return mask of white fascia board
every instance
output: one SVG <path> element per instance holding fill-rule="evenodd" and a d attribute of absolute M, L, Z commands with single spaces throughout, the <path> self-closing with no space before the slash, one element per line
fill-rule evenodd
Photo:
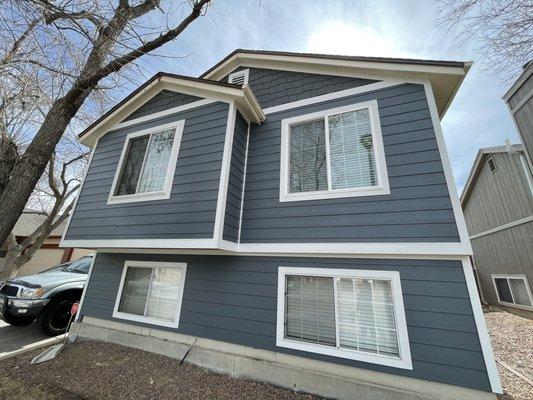
<path fill-rule="evenodd" d="M 80 142 L 92 148 L 98 139 L 109 131 L 122 127 L 133 125 L 163 116 L 208 104 L 206 100 L 210 102 L 218 101 L 230 103 L 234 101 L 238 102 L 239 108 L 250 121 L 260 123 L 265 119 L 260 106 L 250 88 L 236 88 L 220 86 L 208 83 L 170 77 L 162 77 L 149 85 L 126 102 L 89 131 L 79 138 Z M 202 100 L 144 117 L 126 122 L 122 122 L 125 118 L 163 90 L 167 90 L 204 98 Z"/>
<path fill-rule="evenodd" d="M 222 78 L 238 66 L 249 67 L 257 67 L 287 70 L 291 67 L 297 67 L 302 68 L 306 66 L 311 66 L 316 69 L 323 69 L 322 73 L 326 73 L 339 74 L 339 69 L 360 70 L 359 72 L 367 71 L 371 74 L 377 71 L 384 73 L 405 73 L 426 74 L 465 75 L 470 66 L 467 64 L 465 68 L 450 66 L 442 66 L 394 62 L 380 61 L 345 60 L 307 57 L 284 55 L 256 54 L 246 53 L 236 53 L 224 63 L 203 77 L 207 79 L 217 80 Z"/>

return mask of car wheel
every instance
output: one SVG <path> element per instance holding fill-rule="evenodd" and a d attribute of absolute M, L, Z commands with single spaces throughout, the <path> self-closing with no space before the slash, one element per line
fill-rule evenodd
<path fill-rule="evenodd" d="M 12 316 L 8 314 L 4 314 L 2 317 L 3 320 L 10 325 L 15 326 L 25 326 L 30 324 L 33 320 L 33 318 Z"/>
<path fill-rule="evenodd" d="M 44 333 L 50 336 L 56 336 L 66 332 L 71 316 L 70 311 L 73 303 L 77 301 L 77 299 L 71 298 L 58 298 L 51 301 L 43 312 L 39 320 L 39 326 Z"/>

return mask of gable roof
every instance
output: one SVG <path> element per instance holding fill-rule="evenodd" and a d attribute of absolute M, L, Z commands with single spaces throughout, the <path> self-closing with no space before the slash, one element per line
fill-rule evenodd
<path fill-rule="evenodd" d="M 249 86 L 242 86 L 204 79 L 163 72 L 159 72 L 152 77 L 90 125 L 78 135 L 78 141 L 90 147 L 94 145 L 97 139 L 118 123 L 122 121 L 135 110 L 162 90 L 168 90 L 224 101 L 233 100 L 244 116 L 255 122 L 261 122 L 265 118 L 261 108 Z"/>
<path fill-rule="evenodd" d="M 334 55 L 272 51 L 237 49 L 205 72 L 199 78 L 219 80 L 240 66 L 273 69 L 279 69 L 306 72 L 379 79 L 384 77 L 397 78 L 429 79 L 432 85 L 439 114 L 441 118 L 445 113 L 465 76 L 473 63 L 470 62 L 432 60 L 424 60 L 401 58 L 370 57 Z"/>
<path fill-rule="evenodd" d="M 524 146 L 521 144 L 513 144 L 511 145 L 499 146 L 483 148 L 480 149 L 477 154 L 462 192 L 460 199 L 462 207 L 464 208 L 469 197 L 475 185 L 475 183 L 484 164 L 484 160 L 488 157 L 493 154 L 500 153 L 512 153 L 517 152 L 519 153 L 524 151 Z"/>

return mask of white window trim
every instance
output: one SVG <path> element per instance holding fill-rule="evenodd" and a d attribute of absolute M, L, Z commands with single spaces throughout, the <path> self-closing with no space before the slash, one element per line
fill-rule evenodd
<path fill-rule="evenodd" d="M 533 305 L 533 295 L 526 275 L 518 274 L 492 274 L 491 276 L 499 304 L 507 306 L 512 307 L 528 310 L 533 310 L 533 306 L 530 306 L 513 303 L 506 302 L 501 300 L 496 283 L 496 279 L 507 279 L 507 280 L 513 301 L 514 301 L 514 294 L 511 286 L 508 279 L 519 279 L 524 281 L 527 293 L 531 304 Z"/>
<path fill-rule="evenodd" d="M 137 261 L 127 260 L 124 264 L 119 287 L 116 298 L 112 317 L 114 318 L 167 327 L 178 328 L 181 310 L 185 281 L 187 263 L 179 263 L 151 261 Z M 165 268 L 181 268 L 181 278 L 178 298 L 177 311 L 174 322 L 166 321 L 150 317 L 141 316 L 122 312 L 118 310 L 126 277 L 127 269 L 136 267 Z"/>
<path fill-rule="evenodd" d="M 363 196 L 380 195 L 385 195 L 390 194 L 390 190 L 380 123 L 379 118 L 377 100 L 373 100 L 298 116 L 282 120 L 280 176 L 280 191 L 279 202 L 309 200 Z M 290 193 L 289 188 L 290 176 L 289 161 L 290 147 L 289 149 L 290 129 L 290 125 L 302 123 L 320 118 L 325 118 L 326 152 L 329 160 L 329 143 L 328 116 L 363 109 L 369 109 L 371 126 L 376 173 L 378 182 L 376 186 L 344 189 L 335 189 L 320 191 L 314 191 Z M 328 187 L 331 187 L 331 177 L 329 161 L 328 162 Z"/>
<path fill-rule="evenodd" d="M 128 134 L 124 144 L 109 195 L 107 204 L 116 204 L 155 200 L 169 199 L 172 187 L 173 180 L 185 121 L 180 119 L 180 121 L 157 126 Z M 163 190 L 154 192 L 140 193 L 125 195 L 114 195 L 123 166 L 130 140 L 142 136 L 163 131 L 175 128 L 175 134 L 168 165 Z"/>
<path fill-rule="evenodd" d="M 233 84 L 232 81 L 235 78 L 240 76 L 244 76 L 243 82 L 243 86 L 248 85 L 249 79 L 249 69 L 246 69 L 232 73 L 228 75 L 228 83 Z"/>
<path fill-rule="evenodd" d="M 497 164 L 494 158 L 492 156 L 487 159 L 487 165 L 491 174 L 494 174 L 498 169 Z M 490 162 L 491 160 L 494 166 L 494 170 L 492 170 L 490 166 Z"/>
<path fill-rule="evenodd" d="M 277 346 L 326 355 L 336 357 L 344 358 L 405 369 L 413 369 L 402 293 L 399 271 L 385 271 L 342 269 L 308 268 L 289 267 L 278 267 L 277 327 L 276 342 Z M 285 285 L 286 275 L 295 275 L 329 277 L 336 278 L 387 279 L 391 284 L 398 337 L 398 344 L 400 357 L 393 357 L 340 348 L 294 340 L 285 338 L 284 331 L 285 297 Z M 337 307 L 337 301 L 335 297 L 335 307 Z M 336 331 L 338 329 L 336 320 Z"/>

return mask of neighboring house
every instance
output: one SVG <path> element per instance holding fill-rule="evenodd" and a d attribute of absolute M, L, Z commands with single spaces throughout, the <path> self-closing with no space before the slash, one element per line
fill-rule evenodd
<path fill-rule="evenodd" d="M 524 65 L 523 71 L 516 81 L 506 93 L 503 98 L 507 105 L 517 129 L 521 141 L 525 148 L 525 155 L 529 165 L 530 171 L 533 171 L 533 60 Z"/>
<path fill-rule="evenodd" d="M 473 247 L 475 267 L 478 274 L 482 298 L 488 303 L 505 305 L 533 311 L 533 298 L 531 288 L 533 284 L 533 191 L 532 163 L 533 153 L 533 62 L 524 66 L 523 72 L 504 97 L 523 144 L 511 145 L 508 141 L 505 146 L 480 149 L 478 153 L 462 194 L 461 201 Z"/>
<path fill-rule="evenodd" d="M 18 276 L 33 274 L 44 270 L 55 265 L 73 260 L 93 251 L 79 248 L 60 248 L 59 243 L 67 225 L 66 221 L 52 231 L 41 247 L 37 250 L 32 259 L 23 265 L 18 272 Z M 17 222 L 13 230 L 16 238 L 19 243 L 32 234 L 39 225 L 45 220 L 45 216 L 34 211 L 30 210 L 24 210 Z M 5 262 L 5 257 L 7 249 L 5 243 L 0 246 L 0 268 Z"/>
<path fill-rule="evenodd" d="M 533 183 L 526 158 L 524 145 L 508 145 L 481 149 L 477 155 L 461 197 L 461 201 L 474 253 L 474 263 L 478 276 L 483 300 L 489 303 L 516 307 L 533 311 L 533 298 L 531 294 L 531 286 L 533 279 Z"/>
<path fill-rule="evenodd" d="M 80 141 L 93 148 L 90 164 L 62 245 L 98 249 L 82 301 L 79 321 L 72 331 L 82 337 L 109 340 L 181 358 L 193 346 L 187 360 L 205 367 L 330 397 L 399 399 L 428 398 L 482 399 L 501 391 L 470 262 L 471 247 L 445 147 L 440 121 L 469 69 L 469 63 L 237 50 L 196 79 L 160 72 L 80 134 Z"/>

